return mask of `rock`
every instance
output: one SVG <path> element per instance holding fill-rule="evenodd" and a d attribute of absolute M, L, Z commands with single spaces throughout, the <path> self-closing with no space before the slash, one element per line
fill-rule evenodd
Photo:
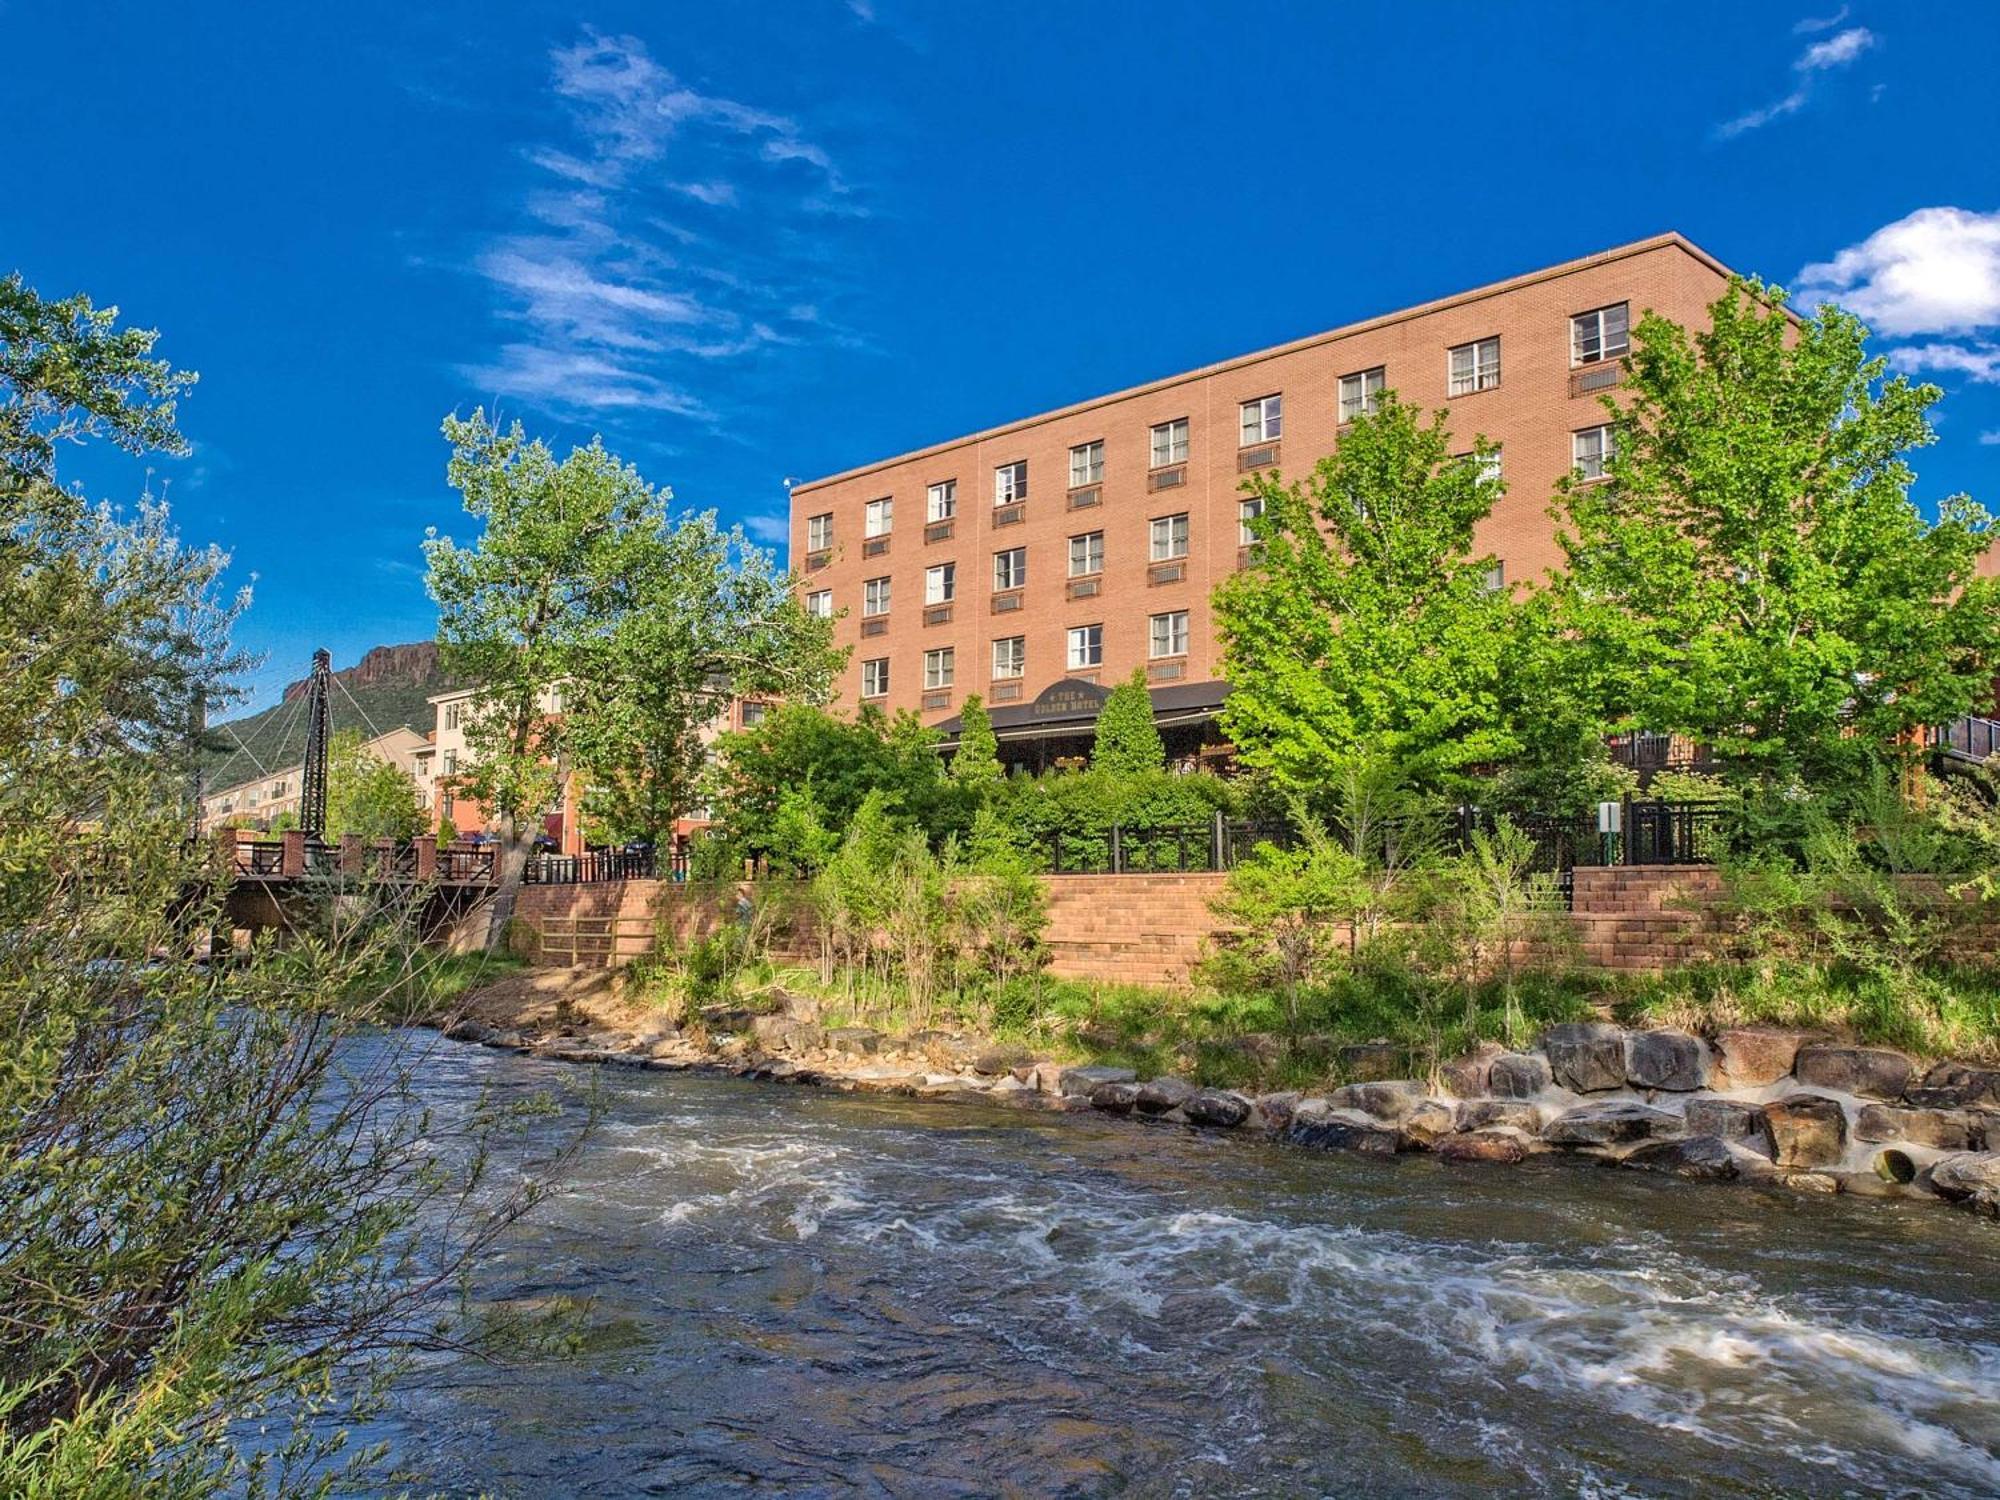
<path fill-rule="evenodd" d="M 1336 1054 L 1342 1076 L 1357 1082 L 1368 1082 L 1395 1079 L 1405 1071 L 1407 1063 L 1405 1050 L 1393 1043 L 1375 1041 L 1341 1046 Z"/>
<path fill-rule="evenodd" d="M 1267 1033 L 1246 1033 L 1211 1044 L 1213 1050 L 1223 1055 L 1240 1058 L 1258 1068 L 1269 1069 L 1278 1065 L 1283 1059 L 1285 1045 L 1280 1037 Z"/>
<path fill-rule="evenodd" d="M 1057 1075 L 1055 1092 L 1062 1096 L 1087 1098 L 1096 1086 L 1103 1083 L 1130 1082 L 1136 1079 L 1135 1071 L 1128 1068 L 1092 1065 L 1063 1067 Z"/>
<path fill-rule="evenodd" d="M 1767 1156 L 1773 1155 L 1773 1143 L 1763 1108 L 1757 1105 L 1711 1096 L 1702 1096 L 1688 1100 L 1684 1118 L 1687 1130 L 1693 1136 L 1715 1136 L 1727 1142 L 1738 1142 Z"/>
<path fill-rule="evenodd" d="M 1653 1030 L 1629 1033 L 1626 1040 L 1626 1078 L 1636 1088 L 1683 1092 L 1693 1091 L 1706 1086 L 1710 1067 L 1707 1047 L 1701 1040 L 1680 1030 Z"/>
<path fill-rule="evenodd" d="M 1836 1164 L 1845 1157 L 1847 1132 L 1844 1112 L 1838 1100 L 1813 1094 L 1794 1094 L 1765 1105 L 1765 1118 L 1773 1140 L 1773 1159 L 1780 1167 L 1809 1169 Z"/>
<path fill-rule="evenodd" d="M 1622 1159 L 1622 1165 L 1663 1173 L 1690 1180 L 1715 1181 L 1735 1179 L 1739 1174 L 1738 1164 L 1727 1143 L 1715 1135 L 1694 1135 L 1678 1140 L 1656 1141 L 1641 1145 Z"/>
<path fill-rule="evenodd" d="M 1622 1028 L 1604 1022 L 1565 1023 L 1549 1028 L 1542 1041 L 1555 1083 L 1578 1093 L 1600 1092 L 1622 1088 L 1626 1081 L 1626 1034 Z"/>
<path fill-rule="evenodd" d="M 1716 1037 L 1713 1048 L 1712 1082 L 1714 1087 L 1734 1089 L 1761 1088 L 1791 1074 L 1800 1045 L 1811 1039 L 1809 1033 L 1778 1028 L 1734 1028 L 1724 1030 Z"/>
<path fill-rule="evenodd" d="M 1971 1112 L 1958 1110 L 1915 1109 L 1870 1102 L 1860 1108 L 1853 1133 L 1857 1139 L 1869 1142 L 1905 1141 L 1944 1151 L 1964 1152 L 1981 1150 L 1985 1145 L 1987 1132 L 1983 1121 Z"/>
<path fill-rule="evenodd" d="M 801 1053 L 817 1049 L 825 1044 L 826 1034 L 817 1024 L 796 1020 L 783 1013 L 757 1016 L 751 1023 L 751 1033 L 764 1047 Z"/>
<path fill-rule="evenodd" d="M 1287 1126 L 1300 1100 L 1298 1092 L 1284 1091 L 1257 1096 L 1253 1101 L 1255 1111 L 1266 1128 L 1281 1131 Z"/>
<path fill-rule="evenodd" d="M 1135 1105 L 1139 1090 L 1138 1084 L 1130 1081 L 1103 1082 L 1092 1088 L 1088 1095 L 1091 1105 L 1098 1110 L 1120 1115 L 1129 1114 Z"/>
<path fill-rule="evenodd" d="M 1455 1124 L 1459 1132 L 1468 1133 L 1496 1127 L 1506 1127 L 1532 1134 L 1540 1130 L 1540 1109 L 1532 1103 L 1518 1099 L 1498 1098 L 1465 1100 L 1457 1105 Z"/>
<path fill-rule="evenodd" d="M 1251 1108 L 1250 1101 L 1243 1095 L 1227 1090 L 1201 1089 L 1179 1106 L 1189 1122 L 1197 1125 L 1219 1128 L 1233 1128 L 1247 1119 Z"/>
<path fill-rule="evenodd" d="M 1197 1092 L 1196 1086 L 1188 1081 L 1173 1077 L 1163 1077 L 1148 1081 L 1140 1087 L 1136 1101 L 1136 1108 L 1141 1114 L 1158 1116 L 1180 1107 Z"/>
<path fill-rule="evenodd" d="M 486 1043 L 493 1034 L 492 1030 L 480 1022 L 469 1019 L 463 1019 L 445 1029 L 443 1033 L 446 1038 L 457 1041 L 476 1043 Z"/>
<path fill-rule="evenodd" d="M 1452 1094 L 1463 1099 L 1477 1098 L 1491 1092 L 1490 1073 L 1492 1061 L 1506 1052 L 1497 1042 L 1484 1041 L 1471 1052 L 1442 1066 L 1440 1072 L 1444 1087 Z"/>
<path fill-rule="evenodd" d="M 524 1048 L 527 1044 L 525 1037 L 519 1030 L 500 1030 L 492 1033 L 485 1039 L 485 1045 L 498 1049 L 517 1050 Z"/>
<path fill-rule="evenodd" d="M 1684 1128 L 1680 1118 L 1637 1102 L 1621 1100 L 1582 1105 L 1559 1116 L 1544 1128 L 1541 1138 L 1553 1144 L 1567 1146 L 1605 1146 L 1678 1136 Z"/>
<path fill-rule="evenodd" d="M 1900 1099 L 1910 1081 L 1914 1066 L 1906 1055 L 1886 1049 L 1857 1047 L 1821 1043 L 1800 1047 L 1794 1062 L 1794 1077 L 1813 1087 L 1886 1099 Z"/>
<path fill-rule="evenodd" d="M 1533 1053 L 1504 1053 L 1491 1059 L 1489 1067 L 1489 1090 L 1492 1095 L 1503 1098 L 1529 1098 L 1539 1094 L 1549 1087 L 1552 1081 L 1551 1065 L 1546 1057 Z"/>
<path fill-rule="evenodd" d="M 1810 1194 L 1825 1195 L 1838 1194 L 1841 1190 L 1841 1180 L 1827 1173 L 1814 1171 L 1789 1170 L 1774 1173 L 1771 1180 L 1793 1191 Z"/>
<path fill-rule="evenodd" d="M 972 1070 L 982 1076 L 995 1077 L 1010 1073 L 1017 1068 L 1031 1066 L 1036 1059 L 1026 1048 L 1015 1046 L 995 1046 L 976 1051 L 971 1060 Z"/>
<path fill-rule="evenodd" d="M 1450 1104 L 1437 1100 L 1425 1099 L 1418 1102 L 1396 1122 L 1401 1148 L 1405 1150 L 1431 1150 L 1439 1141 L 1453 1134 L 1455 1124 L 1455 1110 Z"/>
<path fill-rule="evenodd" d="M 1449 1136 L 1436 1143 L 1435 1154 L 1442 1160 L 1457 1162 L 1480 1162 L 1512 1165 L 1521 1162 L 1528 1153 L 1528 1145 L 1523 1137 L 1509 1128 L 1498 1127 Z"/>
<path fill-rule="evenodd" d="M 702 1025 L 711 1033 L 740 1033 L 749 1030 L 763 1013 L 746 1007 L 736 1006 L 709 1006 L 701 1009 L 699 1013 Z"/>
<path fill-rule="evenodd" d="M 1307 1112 L 1302 1108 L 1294 1117 L 1283 1138 L 1290 1144 L 1317 1149 L 1341 1149 L 1381 1155 L 1395 1155 L 1401 1142 L 1395 1130 L 1365 1117 L 1352 1114 L 1344 1116 L 1315 1111 Z"/>
<path fill-rule="evenodd" d="M 1355 1110 L 1386 1122 L 1398 1121 L 1426 1096 L 1427 1090 L 1423 1084 L 1407 1080 L 1347 1084 L 1334 1090 L 1328 1098 L 1332 1108 Z"/>
<path fill-rule="evenodd" d="M 926 1075 L 913 1071 L 905 1065 L 892 1063 L 868 1064 L 845 1071 L 840 1076 L 860 1088 L 886 1090 L 922 1086 Z"/>
<path fill-rule="evenodd" d="M 1907 1090 L 1907 1097 L 1911 1103 L 1928 1107 L 1949 1107 L 1973 1105 L 2000 1105 L 2000 1069 L 1975 1068 L 1962 1063 L 1944 1062 L 1932 1067 L 1923 1078 L 1922 1083 Z"/>
<path fill-rule="evenodd" d="M 1928 1176 L 1933 1191 L 1950 1201 L 1963 1201 L 1984 1193 L 2000 1195 L 2000 1151 L 1958 1153 L 1942 1158 L 1931 1166 Z"/>
<path fill-rule="evenodd" d="M 857 1056 L 874 1055 L 880 1047 L 882 1039 L 878 1031 L 865 1027 L 840 1027 L 825 1031 L 824 1044 L 831 1052 Z"/>

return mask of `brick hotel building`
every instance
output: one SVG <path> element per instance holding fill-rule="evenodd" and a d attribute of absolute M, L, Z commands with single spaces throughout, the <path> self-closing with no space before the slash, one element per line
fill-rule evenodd
<path fill-rule="evenodd" d="M 1535 580 L 1560 560 L 1548 509 L 1562 474 L 1600 467 L 1607 438 L 1599 396 L 1617 383 L 1631 328 L 1648 309 L 1693 326 L 1726 286 L 1730 271 L 1680 236 L 1668 234 L 797 485 L 791 495 L 790 544 L 808 608 L 837 618 L 835 642 L 852 648 L 836 702 L 916 710 L 951 739 L 965 695 L 983 695 L 1008 759 L 1035 764 L 1086 751 L 1103 692 L 1143 666 L 1170 750 L 1188 756 L 1219 739 L 1213 720 L 1226 692 L 1208 601 L 1213 587 L 1246 562 L 1244 478 L 1270 468 L 1300 478 L 1337 445 L 1342 429 L 1386 388 L 1426 410 L 1447 408 L 1452 437 L 1468 451 L 1476 434 L 1498 444 L 1506 494 L 1480 528 L 1475 546 L 1498 557 L 1496 584 Z"/>

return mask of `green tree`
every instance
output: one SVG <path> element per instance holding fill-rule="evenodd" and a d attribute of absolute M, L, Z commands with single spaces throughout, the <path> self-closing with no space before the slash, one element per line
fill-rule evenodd
<path fill-rule="evenodd" d="M 369 752 L 359 730 L 343 730 L 334 734 L 328 748 L 327 814 L 325 833 L 330 838 L 353 833 L 369 839 L 409 840 L 424 831 L 427 822 L 417 787 L 407 772 Z"/>
<path fill-rule="evenodd" d="M 959 743 L 950 765 L 950 777 L 960 785 L 977 789 L 987 789 L 998 783 L 1003 775 L 998 752 L 998 741 L 988 712 L 980 695 L 972 694 L 965 699 L 961 709 Z"/>
<path fill-rule="evenodd" d="M 1951 720 L 1989 694 L 2000 656 L 2000 582 L 1975 578 L 1975 560 L 1992 536 L 1987 512 L 1965 496 L 1948 497 L 1928 524 L 1910 499 L 1909 453 L 1934 439 L 1927 413 L 1939 390 L 1886 376 L 1885 361 L 1868 356 L 1863 325 L 1832 306 L 1803 322 L 1787 314 L 1781 290 L 1739 281 L 1710 308 L 1711 327 L 1695 335 L 1654 314 L 1638 323 L 1626 386 L 1630 403 L 1605 400 L 1614 450 L 1601 483 L 1573 474 L 1562 488 L 1562 541 L 1569 569 L 1557 587 L 1568 677 L 1588 694 L 1604 721 L 1693 737 L 1748 775 L 1773 783 L 1852 780 L 1872 755 L 1892 755 L 1922 728 Z"/>
<path fill-rule="evenodd" d="M 1217 589 L 1215 609 L 1231 691 L 1222 719 L 1247 764 L 1268 769 L 1279 786 L 1313 795 L 1359 752 L 1389 758 L 1418 787 L 1453 790 L 1467 785 L 1477 770 L 1515 757 L 1523 743 L 1507 721 L 1505 671 L 1518 612 L 1511 594 L 1488 583 L 1493 559 L 1473 552 L 1474 529 L 1504 490 L 1483 462 L 1495 450 L 1479 438 L 1468 455 L 1454 455 L 1443 412 L 1427 423 L 1387 391 L 1376 413 L 1359 418 L 1304 483 L 1261 477 L 1245 487 L 1263 501 L 1257 561 Z"/>
<path fill-rule="evenodd" d="M 472 765 L 459 775 L 460 789 L 488 806 L 501 840 L 500 880 L 490 910 L 489 947 L 497 949 L 509 920 L 539 817 L 572 773 L 582 782 L 586 816 L 612 837 L 660 837 L 691 804 L 706 752 L 702 736 L 734 694 L 757 693 L 810 701 L 824 698 L 836 663 L 828 622 L 807 616 L 766 554 L 717 527 L 713 513 L 668 515 L 667 497 L 595 441 L 561 460 L 515 425 L 503 433 L 477 412 L 443 424 L 453 450 L 447 475 L 483 532 L 471 547 L 438 537 L 424 543 L 446 669 L 479 687 L 466 730 Z"/>
<path fill-rule="evenodd" d="M 1105 699 L 1096 724 L 1091 765 L 1115 777 L 1136 776 L 1165 769 L 1165 749 L 1156 726 L 1144 670 L 1136 667 L 1131 677 L 1115 686 Z"/>

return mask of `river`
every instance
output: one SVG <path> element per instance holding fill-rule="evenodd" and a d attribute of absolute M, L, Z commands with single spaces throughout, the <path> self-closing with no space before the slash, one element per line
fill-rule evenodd
<path fill-rule="evenodd" d="M 1134 1495 L 1992 1495 L 2000 1492 L 2000 1227 L 1936 1208 L 1693 1186 L 1568 1162 L 1487 1168 L 1313 1153 L 1170 1127 L 652 1072 L 594 1071 L 439 1042 L 426 1075 L 442 1118 L 481 1094 L 600 1084 L 603 1116 L 565 1187 L 480 1270 L 480 1296 L 593 1298 L 583 1352 L 496 1365 L 456 1359 L 414 1371 L 381 1428 L 413 1480 L 453 1495 Z"/>

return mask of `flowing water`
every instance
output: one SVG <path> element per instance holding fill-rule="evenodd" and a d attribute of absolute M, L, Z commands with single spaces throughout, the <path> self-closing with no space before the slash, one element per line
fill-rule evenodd
<path fill-rule="evenodd" d="M 403 1386 L 385 1433 L 415 1480 L 452 1494 L 1138 1495 L 1993 1495 L 2000 1492 L 2000 1227 L 1936 1208 L 1759 1195 L 1553 1161 L 1507 1170 L 1313 1153 L 1167 1127 L 675 1075 L 603 1070 L 603 1118 L 566 1187 L 482 1269 L 479 1293 L 494 1298 L 590 1297 L 582 1352 L 493 1366 L 465 1359 L 426 1367 Z M 476 1095 L 577 1085 L 580 1069 L 440 1043 L 429 1075 L 444 1117 Z"/>

